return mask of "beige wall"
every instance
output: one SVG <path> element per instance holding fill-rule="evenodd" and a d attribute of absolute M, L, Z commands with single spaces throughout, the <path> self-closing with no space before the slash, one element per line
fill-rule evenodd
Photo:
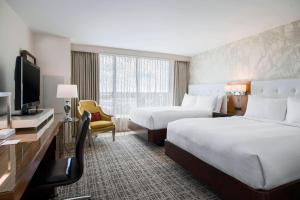
<path fill-rule="evenodd" d="M 70 39 L 53 35 L 41 33 L 33 33 L 33 44 L 34 54 L 37 59 L 37 64 L 41 70 L 41 106 L 44 106 L 44 97 L 45 97 L 43 89 L 44 88 L 43 81 L 46 76 L 50 76 L 54 77 L 61 76 L 63 77 L 65 83 L 69 83 L 71 75 L 71 46 Z M 56 86 L 53 85 L 53 91 L 47 91 L 54 95 L 55 95 Z M 53 106 L 55 107 L 54 103 L 53 101 Z"/>
<path fill-rule="evenodd" d="M 298 21 L 282 26 L 273 29 L 220 47 L 204 52 L 192 57 L 190 72 L 190 83 L 218 82 L 222 82 L 234 80 L 254 80 L 271 79 L 300 78 L 300 19 Z"/>
<path fill-rule="evenodd" d="M 8 5 L 5 0 L 0 0 L 0 92 L 3 91 L 12 92 L 12 107 L 14 110 L 14 102 L 13 104 L 14 98 L 14 73 L 16 57 L 18 56 L 21 49 L 25 49 L 31 51 L 32 51 L 32 34 L 28 27 L 24 23 L 21 19 Z"/>
<path fill-rule="evenodd" d="M 66 82 L 70 82 L 71 72 L 71 46 L 70 39 L 53 35 L 42 33 L 33 33 L 33 45 L 34 53 L 37 58 L 37 63 L 41 70 L 41 75 L 57 75 L 64 76 Z"/>
<path fill-rule="evenodd" d="M 69 39 L 52 35 L 41 33 L 32 33 L 25 23 L 22 20 L 4 0 L 0 0 L 0 73 L 0 92 L 5 91 L 12 92 L 12 107 L 14 110 L 14 87 L 15 89 L 14 77 L 15 61 L 21 49 L 29 50 L 37 59 L 37 64 L 41 70 L 41 107 L 43 107 L 44 93 L 43 88 L 43 79 L 45 75 L 52 76 L 63 76 L 64 82 L 69 84 L 71 75 L 71 59 L 70 55 L 71 49 L 71 44 Z"/>

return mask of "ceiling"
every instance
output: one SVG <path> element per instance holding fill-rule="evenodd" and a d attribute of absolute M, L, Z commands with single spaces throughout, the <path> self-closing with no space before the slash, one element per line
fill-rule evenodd
<path fill-rule="evenodd" d="M 282 25 L 300 19 L 300 0 L 25 0 L 6 0 L 10 5 L 23 19 L 27 25 L 35 31 L 39 31 L 66 37 L 70 38 L 72 43 L 77 43 L 158 52 L 168 53 L 191 56 L 203 51 L 261 32 L 277 26 Z"/>

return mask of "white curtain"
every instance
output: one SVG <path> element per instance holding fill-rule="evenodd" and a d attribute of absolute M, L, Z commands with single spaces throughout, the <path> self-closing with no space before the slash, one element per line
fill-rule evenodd
<path fill-rule="evenodd" d="M 134 109 L 138 107 L 163 106 L 169 106 L 172 104 L 172 100 L 173 78 L 172 80 L 173 67 L 169 60 L 146 58 L 141 58 L 129 56 L 108 55 L 100 54 L 100 104 L 105 111 L 115 116 L 116 130 L 119 131 L 124 131 L 128 130 L 127 124 L 128 118 L 128 114 Z"/>
<path fill-rule="evenodd" d="M 162 60 L 143 58 L 139 58 L 137 61 L 137 85 L 138 93 L 137 91 L 138 97 L 138 107 L 163 106 L 167 106 L 171 105 L 172 97 L 172 72 L 171 74 L 172 69 L 170 63 L 170 61 L 166 60 Z"/>
<path fill-rule="evenodd" d="M 114 92 L 114 82 L 115 58 L 112 56 L 108 56 L 110 55 L 104 56 L 100 55 L 99 61 L 100 65 L 99 72 L 100 73 L 99 78 L 100 102 L 99 102 L 104 111 L 110 114 L 114 113 L 114 104 L 113 100 Z"/>

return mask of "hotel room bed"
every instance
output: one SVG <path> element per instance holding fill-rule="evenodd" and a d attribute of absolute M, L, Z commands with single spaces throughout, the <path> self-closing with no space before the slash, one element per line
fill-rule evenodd
<path fill-rule="evenodd" d="M 300 80 L 278 80 L 274 81 L 255 81 L 251 83 L 252 90 L 252 94 L 249 98 L 247 110 L 245 117 L 236 117 L 218 118 L 210 119 L 206 118 L 190 119 L 183 119 L 172 122 L 168 124 L 167 137 L 165 148 L 165 152 L 168 156 L 188 170 L 199 179 L 213 188 L 225 199 L 238 199 L 249 200 L 260 199 L 265 200 L 300 199 L 300 121 L 299 114 Z M 294 97 L 298 98 L 293 100 L 287 97 Z"/>
<path fill-rule="evenodd" d="M 207 119 L 203 118 L 183 119 L 169 123 L 168 130 L 171 134 L 167 134 L 167 141 L 188 152 L 210 165 L 235 178 L 249 186 L 255 189 L 269 190 L 284 184 L 300 179 L 300 155 L 299 151 L 294 151 L 300 148 L 300 125 L 293 125 L 265 120 L 251 119 L 244 117 L 229 117 L 225 118 Z"/>
<path fill-rule="evenodd" d="M 130 115 L 129 129 L 134 129 L 137 127 L 147 129 L 148 141 L 158 143 L 165 141 L 167 130 L 167 126 L 169 122 L 184 118 L 212 118 L 212 109 L 211 111 L 203 109 L 195 109 L 195 107 L 170 106 L 168 107 L 159 107 L 139 108 L 133 111 Z M 201 84 L 197 85 L 189 85 L 189 94 L 195 96 L 213 96 L 218 97 L 217 99 L 219 112 L 227 113 L 227 103 L 224 88 L 226 84 Z"/>
<path fill-rule="evenodd" d="M 132 112 L 130 116 L 130 119 L 136 123 L 148 129 L 153 130 L 166 129 L 169 122 L 174 121 L 178 119 L 187 118 L 209 117 L 211 117 L 212 113 L 207 111 L 201 110 L 197 110 L 190 108 L 186 108 L 179 106 L 172 106 L 168 107 L 155 107 L 143 108 L 137 109 Z"/>

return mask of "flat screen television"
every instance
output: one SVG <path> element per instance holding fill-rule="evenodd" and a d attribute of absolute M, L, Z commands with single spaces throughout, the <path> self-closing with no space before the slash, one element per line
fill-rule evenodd
<path fill-rule="evenodd" d="M 40 103 L 40 68 L 23 57 L 22 56 L 18 56 L 16 60 L 15 75 L 15 110 L 21 110 L 22 115 L 30 114 L 29 109 L 38 107 Z"/>

